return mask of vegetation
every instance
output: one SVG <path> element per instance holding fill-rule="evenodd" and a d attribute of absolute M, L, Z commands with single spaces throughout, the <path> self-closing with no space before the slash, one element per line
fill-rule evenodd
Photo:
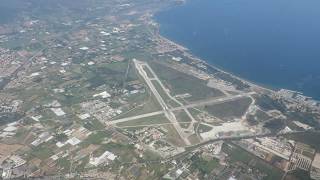
<path fill-rule="evenodd" d="M 101 144 L 108 136 L 110 139 L 110 135 L 103 131 L 99 131 L 97 132 L 92 133 L 94 134 L 89 135 L 89 137 L 82 143 L 84 144 L 88 144 L 86 145 L 93 144 Z"/>
<path fill-rule="evenodd" d="M 40 145 L 40 146 L 33 148 L 32 149 L 30 153 L 30 155 L 34 156 L 42 160 L 44 160 L 48 158 L 53 155 L 53 149 L 45 145 Z"/>
<path fill-rule="evenodd" d="M 115 119 L 119 119 L 127 117 L 134 116 L 138 115 L 152 112 L 162 110 L 159 104 L 155 99 L 153 96 L 149 96 L 145 101 L 143 104 L 139 105 L 137 105 L 131 109 L 126 112 L 124 112 L 115 118 Z"/>
<path fill-rule="evenodd" d="M 184 110 L 179 110 L 181 111 L 175 111 L 174 113 L 176 117 L 176 118 L 179 123 L 181 127 L 186 128 L 190 125 L 191 120 L 190 118 Z"/>
<path fill-rule="evenodd" d="M 165 91 L 157 81 L 154 81 L 152 82 L 154 86 L 160 95 L 167 104 L 169 106 L 173 107 L 177 107 L 180 105 L 174 101 L 169 97 Z"/>
<path fill-rule="evenodd" d="M 132 160 L 138 158 L 138 157 L 134 150 L 135 150 L 134 146 L 132 145 L 127 144 L 123 144 L 115 143 L 112 142 L 107 144 L 100 146 L 102 147 L 98 150 L 100 154 L 101 153 L 105 152 L 107 150 L 113 153 L 119 157 L 120 162 L 132 162 Z"/>
<path fill-rule="evenodd" d="M 174 94 L 183 94 L 188 93 L 192 95 L 192 96 L 187 99 L 191 101 L 204 99 L 210 97 L 215 97 L 223 95 L 224 94 L 220 91 L 216 89 L 210 88 L 206 85 L 206 81 L 202 80 L 199 79 L 195 77 L 178 71 L 161 64 L 153 62 L 149 62 L 149 63 L 152 68 L 157 74 L 159 77 L 172 92 Z"/>
<path fill-rule="evenodd" d="M 234 163 L 239 162 L 241 162 L 251 167 L 252 169 L 257 170 L 266 174 L 267 175 L 264 179 L 268 180 L 281 179 L 283 172 L 279 169 L 276 168 L 271 165 L 268 164 L 254 155 L 248 152 L 237 146 L 230 144 L 225 144 L 223 147 L 223 151 L 227 153 L 229 155 L 230 161 Z"/>
<path fill-rule="evenodd" d="M 98 130 L 102 130 L 104 127 L 104 125 L 99 121 L 95 119 L 92 120 L 88 121 L 87 121 L 83 123 L 83 127 L 84 127 L 89 130 L 91 131 Z"/>
<path fill-rule="evenodd" d="M 204 158 L 199 157 L 199 155 L 195 155 L 191 158 L 192 162 L 192 167 L 193 169 L 197 169 L 203 174 L 208 174 L 214 169 L 218 166 L 219 162 L 217 159 L 213 158 L 213 159 L 208 161 L 203 159 Z"/>
<path fill-rule="evenodd" d="M 213 127 L 208 126 L 204 124 L 200 123 L 198 127 L 198 131 L 201 133 L 207 132 L 213 129 L 211 128 Z"/>
<path fill-rule="evenodd" d="M 250 85 L 248 85 L 240 80 L 235 78 L 228 74 L 223 72 L 220 72 L 215 75 L 223 80 L 230 82 L 237 87 L 235 88 L 239 90 L 244 90 L 250 87 L 248 86 Z"/>
<path fill-rule="evenodd" d="M 309 145 L 317 150 L 320 150 L 320 133 L 318 132 L 305 132 L 307 133 L 291 134 L 286 135 L 283 137 L 290 139 L 300 142 L 302 142 Z"/>
<path fill-rule="evenodd" d="M 247 110 L 252 101 L 250 98 L 246 97 L 234 101 L 222 103 L 223 104 L 211 105 L 205 106 L 204 109 L 206 111 L 210 114 L 214 116 L 219 118 L 228 120 L 229 118 L 236 117 L 241 117 Z"/>
<path fill-rule="evenodd" d="M 68 136 L 66 134 L 62 133 L 60 134 L 56 134 L 55 137 L 56 140 L 62 142 L 66 141 L 68 138 Z"/>
<path fill-rule="evenodd" d="M 284 108 L 281 103 L 278 102 L 272 99 L 267 95 L 261 95 L 254 98 L 256 99 L 256 103 L 261 109 L 265 111 L 277 109 L 281 111 L 285 111 Z"/>
<path fill-rule="evenodd" d="M 275 132 L 276 132 L 284 128 L 285 126 L 285 121 L 281 119 L 274 119 L 270 121 L 269 121 L 264 124 L 264 127 L 268 128 L 270 131 Z"/>
<path fill-rule="evenodd" d="M 122 126 L 140 126 L 147 125 L 158 124 L 169 123 L 169 122 L 165 116 L 163 115 L 157 115 L 155 116 L 154 116 L 143 118 L 138 119 L 124 122 L 118 123 L 117 122 L 117 126 L 121 127 Z"/>
<path fill-rule="evenodd" d="M 163 127 L 167 130 L 166 139 L 169 142 L 179 147 L 180 147 L 185 145 L 183 141 L 180 136 L 176 130 L 173 126 L 174 125 L 164 125 Z"/>

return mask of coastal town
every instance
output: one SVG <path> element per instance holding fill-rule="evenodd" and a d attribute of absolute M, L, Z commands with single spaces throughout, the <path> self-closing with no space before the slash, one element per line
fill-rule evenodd
<path fill-rule="evenodd" d="M 23 2 L 12 0 L 17 3 L 22 13 L 13 21 L 0 25 L 0 166 L 2 179 L 210 179 L 225 180 L 259 179 L 300 179 L 306 177 L 316 180 L 320 179 L 320 102 L 295 91 L 283 89 L 272 90 L 250 82 L 209 64 L 195 56 L 186 48 L 160 35 L 159 30 L 160 26 L 154 19 L 155 13 L 172 6 L 180 5 L 184 1 L 162 0 L 112 0 L 108 1 L 94 0 L 81 0 L 75 4 L 71 0 L 43 3 L 27 0 Z M 45 15 L 50 8 L 50 16 Z"/>

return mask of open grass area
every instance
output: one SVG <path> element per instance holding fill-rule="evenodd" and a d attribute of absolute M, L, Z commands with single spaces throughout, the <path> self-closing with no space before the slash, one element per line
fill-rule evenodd
<path fill-rule="evenodd" d="M 190 124 L 192 120 L 190 118 L 184 110 L 178 110 L 180 111 L 175 111 L 174 113 L 176 117 L 177 120 L 182 128 L 187 128 Z"/>
<path fill-rule="evenodd" d="M 222 92 L 216 89 L 210 88 L 206 85 L 206 81 L 198 79 L 198 78 L 192 76 L 178 71 L 162 64 L 154 62 L 149 62 L 149 64 L 154 71 L 163 82 L 171 91 L 173 93 L 172 95 L 188 93 L 192 95 L 189 99 L 188 97 L 187 100 L 191 101 L 204 99 L 210 97 L 216 97 L 221 96 L 224 94 Z"/>
<path fill-rule="evenodd" d="M 196 119 L 198 118 L 196 118 L 201 112 L 202 111 L 195 108 L 190 108 L 188 109 L 192 116 Z"/>
<path fill-rule="evenodd" d="M 192 134 L 192 135 L 188 137 L 188 138 L 191 143 L 191 144 L 195 144 L 200 143 L 201 140 L 200 140 L 196 134 Z"/>
<path fill-rule="evenodd" d="M 63 171 L 65 173 L 66 173 L 70 170 L 70 166 L 71 164 L 70 160 L 67 159 L 69 158 L 61 158 L 57 160 L 57 165 L 61 168 L 63 168 L 62 172 Z"/>
<path fill-rule="evenodd" d="M 159 104 L 153 96 L 149 97 L 147 98 L 149 99 L 146 99 L 144 104 L 142 106 L 138 106 L 133 108 L 126 112 L 124 112 L 115 118 L 115 119 L 119 119 L 129 117 L 143 114 L 148 113 L 149 113 L 162 110 L 160 105 Z"/>
<path fill-rule="evenodd" d="M 140 104 L 144 102 L 150 98 L 150 92 L 146 91 L 143 93 L 141 93 L 130 95 L 127 97 L 126 96 L 126 101 L 128 101 L 128 103 L 133 104 Z"/>
<path fill-rule="evenodd" d="M 89 162 L 89 158 L 91 157 L 87 156 L 81 160 L 80 165 L 78 162 L 76 168 L 74 169 L 78 172 L 83 172 L 84 171 L 86 166 Z"/>
<path fill-rule="evenodd" d="M 30 151 L 30 155 L 31 155 L 38 158 L 42 160 L 44 160 L 48 158 L 54 154 L 53 151 L 53 149 L 43 144 L 44 145 L 41 145 L 37 147 L 32 148 L 31 153 Z"/>
<path fill-rule="evenodd" d="M 138 157 L 139 156 L 135 153 L 135 149 L 133 145 L 127 145 L 116 143 L 111 142 L 111 143 L 106 144 L 101 146 L 101 148 L 97 150 L 96 154 L 99 155 L 106 151 L 106 150 L 111 152 L 118 156 L 120 162 L 132 162 L 133 159 Z"/>
<path fill-rule="evenodd" d="M 169 142 L 176 146 L 179 146 L 180 147 L 185 145 L 183 140 L 181 138 L 176 130 L 173 125 L 163 125 L 163 127 L 167 130 L 166 139 Z"/>
<path fill-rule="evenodd" d="M 283 137 L 290 139 L 300 142 L 302 142 L 309 145 L 317 150 L 320 150 L 320 133 L 312 132 L 306 132 L 308 133 L 291 134 L 286 135 Z"/>
<path fill-rule="evenodd" d="M 256 103 L 261 109 L 265 111 L 272 110 L 276 109 L 281 111 L 285 111 L 285 110 L 282 104 L 281 104 L 274 100 L 270 97 L 266 95 L 259 95 L 261 96 L 256 95 L 255 97 Z"/>
<path fill-rule="evenodd" d="M 258 109 L 255 114 L 256 118 L 259 122 L 262 122 L 270 119 L 271 117 L 266 113 L 265 112 Z"/>
<path fill-rule="evenodd" d="M 256 125 L 265 121 L 267 121 L 271 119 L 272 117 L 268 115 L 268 114 L 263 111 L 259 109 L 257 109 L 255 113 L 256 114 L 248 114 L 246 118 L 247 122 L 251 125 L 254 126 L 252 125 Z"/>
<path fill-rule="evenodd" d="M 145 65 L 143 68 L 145 72 L 146 72 L 148 77 L 150 78 L 154 78 L 153 74 L 151 72 L 149 69 L 149 67 L 148 69 Z"/>
<path fill-rule="evenodd" d="M 218 167 L 219 163 L 219 160 L 214 158 L 214 159 L 208 161 L 202 158 L 197 155 L 195 155 L 191 158 L 192 162 L 192 169 L 197 169 L 203 174 L 210 174 L 211 171 L 217 167 Z"/>
<path fill-rule="evenodd" d="M 179 104 L 174 101 L 169 97 L 165 91 L 161 86 L 158 81 L 152 81 L 153 84 L 156 89 L 160 95 L 169 107 L 176 107 L 180 106 Z"/>
<path fill-rule="evenodd" d="M 245 164 L 250 166 L 253 170 L 260 170 L 258 171 L 265 173 L 267 176 L 263 179 L 268 180 L 281 179 L 283 172 L 279 169 L 278 169 L 267 163 L 255 156 L 241 148 L 237 146 L 230 144 L 224 144 L 223 147 L 223 151 L 228 154 L 230 159 L 231 163 L 241 162 Z"/>
<path fill-rule="evenodd" d="M 82 70 L 83 75 L 90 83 L 92 88 L 97 87 L 106 84 L 111 86 L 116 85 L 122 85 L 126 82 L 134 80 L 137 80 L 138 78 L 131 64 L 129 66 L 129 70 L 127 74 L 128 65 L 129 61 L 123 61 L 121 62 L 115 62 L 113 63 L 99 64 L 99 66 L 86 67 L 88 68 Z"/>
<path fill-rule="evenodd" d="M 208 105 L 203 108 L 206 111 L 213 116 L 217 117 L 221 119 L 228 120 L 231 118 L 235 117 L 238 118 L 242 116 L 246 112 L 252 101 L 250 98 L 246 97 L 234 101 L 226 102 L 221 104 L 213 105 Z"/>
<path fill-rule="evenodd" d="M 93 120 L 83 122 L 83 127 L 84 127 L 89 130 L 91 131 L 100 130 L 101 130 L 105 127 L 104 124 L 103 124 L 99 121 L 95 119 L 91 119 Z"/>
<path fill-rule="evenodd" d="M 147 167 L 149 168 L 149 170 L 153 172 L 153 175 L 152 176 L 148 174 L 149 177 L 145 179 L 159 179 L 159 177 L 163 177 L 169 170 L 172 167 L 167 163 L 149 163 Z M 146 178 L 144 177 L 145 178 L 140 178 L 142 179 Z"/>
<path fill-rule="evenodd" d="M 158 124 L 169 123 L 169 120 L 163 115 L 158 115 L 154 116 L 138 119 L 125 122 L 117 123 L 116 125 L 120 127 L 131 126 L 140 126 L 147 125 Z"/>
<path fill-rule="evenodd" d="M 90 135 L 89 136 L 89 137 L 82 142 L 83 147 L 84 146 L 92 144 L 100 144 L 108 138 L 111 138 L 111 134 L 106 133 L 108 132 L 101 131 L 97 131 L 99 132 L 95 132 Z"/>
<path fill-rule="evenodd" d="M 143 157 L 144 160 L 150 160 L 148 161 L 153 160 L 159 160 L 161 157 L 159 154 L 150 150 L 146 150 L 145 152 L 144 150 Z"/>
<path fill-rule="evenodd" d="M 207 132 L 213 129 L 211 128 L 213 127 L 208 126 L 204 124 L 200 123 L 198 128 L 198 132 L 201 133 Z"/>
<path fill-rule="evenodd" d="M 290 179 L 295 180 L 312 180 L 312 178 L 310 176 L 310 172 L 303 170 L 298 169 L 294 170 L 288 173 L 287 177 L 286 175 L 286 180 L 292 180 Z"/>
<path fill-rule="evenodd" d="M 178 110 L 180 111 L 175 111 L 174 113 L 179 123 L 180 122 L 191 122 L 191 119 L 190 118 L 184 110 Z"/>

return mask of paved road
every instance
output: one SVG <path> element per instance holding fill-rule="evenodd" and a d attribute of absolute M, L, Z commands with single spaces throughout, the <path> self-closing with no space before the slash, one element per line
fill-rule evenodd
<path fill-rule="evenodd" d="M 249 92 L 251 93 L 246 93 L 233 96 L 227 96 L 219 98 L 217 98 L 206 100 L 196 102 L 186 105 L 178 107 L 172 108 L 172 111 L 183 110 L 181 109 L 188 108 L 192 108 L 200 106 L 209 105 L 221 104 L 223 103 L 232 101 L 240 99 L 244 97 L 248 97 L 250 95 L 254 94 L 254 92 Z"/>
<path fill-rule="evenodd" d="M 174 111 L 183 110 L 181 109 L 187 108 L 191 108 L 206 105 L 212 105 L 219 104 L 232 101 L 248 96 L 251 93 L 247 93 L 245 94 L 232 96 L 217 98 L 206 100 L 200 101 L 186 105 L 169 109 L 169 110 Z M 164 114 L 164 111 L 157 111 L 149 113 L 148 113 L 130 117 L 120 119 L 111 121 L 110 124 L 114 124 L 122 122 L 134 120 L 142 118 L 149 117 L 161 114 Z"/>
<path fill-rule="evenodd" d="M 167 89 L 164 86 L 156 74 L 153 70 L 147 63 L 136 60 L 133 60 L 135 67 L 138 71 L 138 72 L 143 78 L 147 84 L 153 94 L 162 108 L 164 110 L 139 115 L 120 119 L 109 122 L 108 124 L 115 124 L 143 118 L 149 117 L 157 115 L 164 114 L 165 116 L 175 128 L 179 135 L 184 141 L 187 146 L 191 144 L 188 139 L 188 133 L 184 131 L 178 122 L 173 112 L 173 111 L 184 110 L 193 122 L 195 122 L 195 120 L 191 114 L 188 109 L 189 108 L 206 105 L 219 104 L 239 99 L 253 94 L 253 92 L 240 94 L 233 96 L 225 96 L 223 97 L 200 101 L 190 104 L 184 105 L 175 98 L 171 96 Z M 173 101 L 180 105 L 179 107 L 169 108 L 157 90 L 151 80 L 157 81 L 168 96 Z M 144 68 L 144 67 L 149 69 L 152 75 L 152 79 L 149 78 L 147 73 Z M 193 129 L 192 122 L 188 129 L 189 131 Z"/>
<path fill-rule="evenodd" d="M 194 127 L 194 123 L 196 123 L 197 122 L 186 107 L 183 106 L 183 103 L 182 103 L 175 98 L 176 97 L 171 96 L 171 95 L 157 75 L 149 65 L 149 63 L 148 65 L 146 62 L 145 67 L 148 68 L 154 78 L 153 79 L 153 80 L 158 81 L 158 82 L 163 90 L 164 90 L 168 97 L 175 102 L 180 105 L 187 115 L 191 120 L 191 122 L 187 129 L 188 131 L 192 132 Z M 172 111 L 174 110 L 169 109 Z"/>
<path fill-rule="evenodd" d="M 32 62 L 34 58 L 41 54 L 45 49 L 48 49 L 46 48 L 42 48 L 41 50 L 37 51 L 34 55 L 23 62 L 9 77 L 5 77 L 7 78 L 1 83 L 0 84 L 0 90 L 3 90 L 10 82 L 14 80 L 18 77 L 18 73 L 26 67 L 26 65 L 27 65 Z"/>
<path fill-rule="evenodd" d="M 187 154 L 199 148 L 211 143 L 219 141 L 238 141 L 244 139 L 250 139 L 260 137 L 277 137 L 292 134 L 296 134 L 312 132 L 317 133 L 315 132 L 320 132 L 320 131 L 316 130 L 307 130 L 303 131 L 296 131 L 280 133 L 270 133 L 258 134 L 242 136 L 238 136 L 234 137 L 235 136 L 229 137 L 225 137 L 217 138 L 205 141 L 195 145 L 187 146 L 185 151 L 178 154 L 172 155 L 174 156 L 163 158 L 166 160 L 171 160 L 176 158 Z"/>
<path fill-rule="evenodd" d="M 154 116 L 159 115 L 164 113 L 164 111 L 155 111 L 157 112 L 153 112 L 139 115 L 125 118 L 120 119 L 116 120 L 114 120 L 107 123 L 109 124 L 115 124 L 123 122 L 130 121 L 143 118 Z"/>
<path fill-rule="evenodd" d="M 169 108 L 166 104 L 157 90 L 149 78 L 147 74 L 143 68 L 143 66 L 145 66 L 148 64 L 139 61 L 137 60 L 133 60 L 134 63 L 136 68 L 141 76 L 142 76 L 150 89 L 161 106 L 164 114 L 167 118 L 172 124 L 178 133 L 181 138 L 185 143 L 186 145 L 190 145 L 191 144 L 188 139 L 187 139 L 185 134 L 180 126 L 177 122 L 178 122 L 174 114 Z M 151 68 L 149 68 L 155 77 L 157 80 L 157 78 Z"/>

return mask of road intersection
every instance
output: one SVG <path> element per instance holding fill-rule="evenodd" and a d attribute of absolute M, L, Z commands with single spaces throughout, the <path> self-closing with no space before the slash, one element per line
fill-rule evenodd
<path fill-rule="evenodd" d="M 180 137 L 188 147 L 191 144 L 189 140 L 188 137 L 194 133 L 194 124 L 197 122 L 189 111 L 188 109 L 207 105 L 213 105 L 220 104 L 237 100 L 245 97 L 249 97 L 251 95 L 255 92 L 244 93 L 235 95 L 227 95 L 217 98 L 213 98 L 195 102 L 190 103 L 186 105 L 182 103 L 172 96 L 167 88 L 163 84 L 151 67 L 145 62 L 134 59 L 133 61 L 134 65 L 137 70 L 139 74 L 144 80 L 148 86 L 150 90 L 163 110 L 142 114 L 138 115 L 114 120 L 107 123 L 110 125 L 116 125 L 116 124 L 135 120 L 148 117 L 151 117 L 163 114 L 169 121 L 171 125 L 175 128 Z M 187 128 L 182 128 L 174 113 L 176 111 L 180 111 L 183 110 L 191 120 L 191 122 Z M 179 105 L 178 107 L 169 107 L 153 83 L 154 80 L 159 84 L 161 89 L 164 91 L 166 96 Z M 149 75 L 153 77 L 149 77 L 146 71 L 146 67 L 148 69 Z"/>

